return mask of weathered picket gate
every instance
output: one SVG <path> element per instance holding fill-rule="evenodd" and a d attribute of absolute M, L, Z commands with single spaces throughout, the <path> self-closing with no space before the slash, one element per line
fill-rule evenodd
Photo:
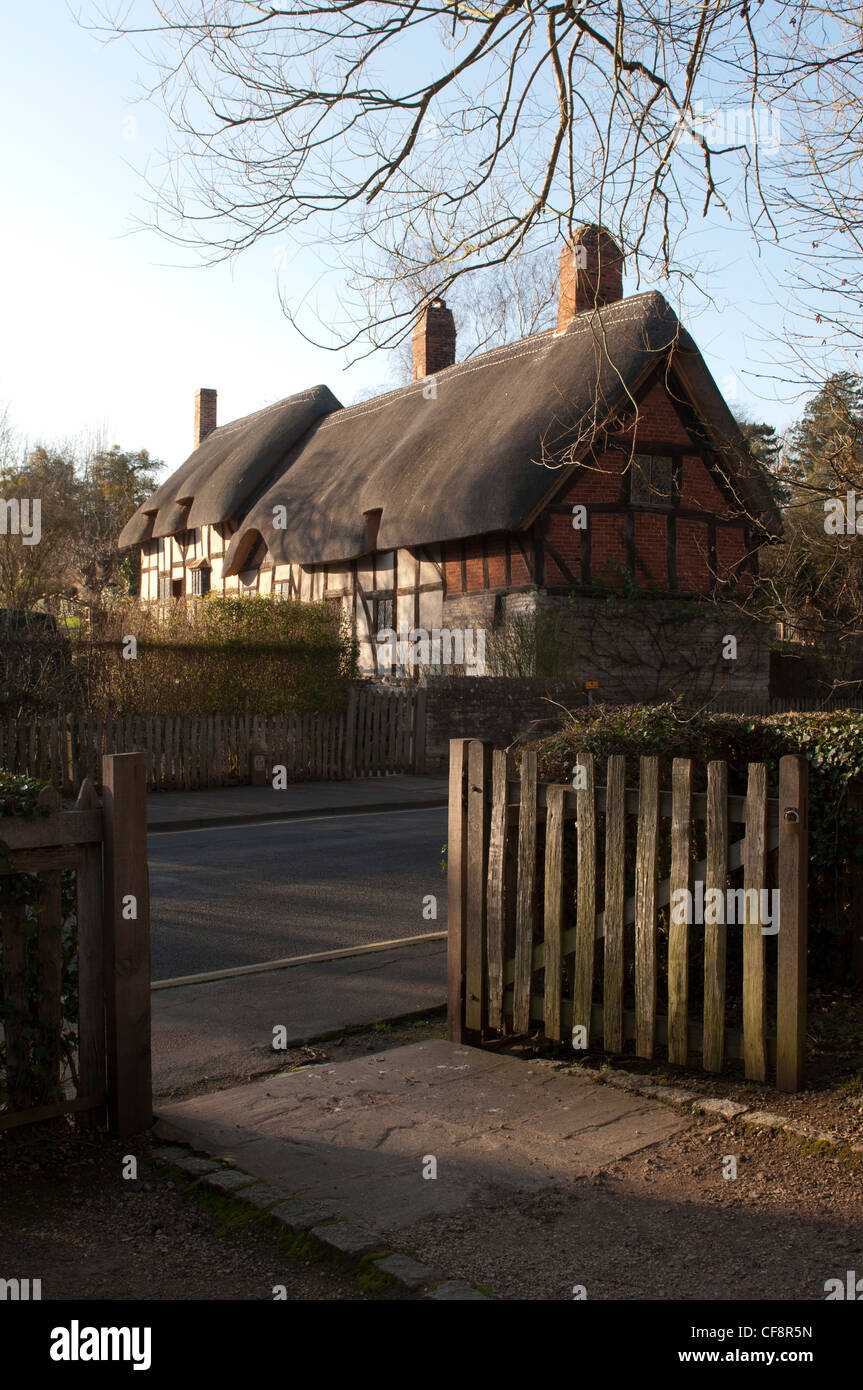
<path fill-rule="evenodd" d="M 749 764 L 746 796 L 729 796 L 727 763 L 708 763 L 706 792 L 693 793 L 691 759 L 674 759 L 672 791 L 660 791 L 657 757 L 641 757 L 638 789 L 626 789 L 624 757 L 609 757 L 606 784 L 598 787 L 591 755 L 576 755 L 584 786 L 538 784 L 536 752 L 522 753 L 520 780 L 513 779 L 507 753 L 477 740 L 457 739 L 450 743 L 450 792 L 448 842 L 448 1031 L 452 1040 L 473 1041 L 506 1033 L 525 1034 L 535 1027 L 556 1042 L 583 1027 L 585 1040 L 616 1054 L 633 1038 L 637 1057 L 651 1059 L 665 1045 L 669 1062 L 683 1066 L 700 1050 L 703 1069 L 718 1073 L 728 1058 L 743 1057 L 747 1078 L 764 1081 L 774 1060 L 777 1088 L 792 1092 L 802 1086 L 806 1013 L 807 894 L 807 762 L 791 755 L 780 760 L 778 797 L 768 798 L 765 765 Z M 699 884 L 727 896 L 730 875 L 742 879 L 742 973 L 729 994 L 726 966 L 729 927 L 725 920 L 688 924 L 673 912 L 660 932 L 660 909 L 685 900 L 673 895 Z M 765 936 L 751 892 L 778 889 L 778 933 Z M 703 995 L 699 1016 L 691 1017 L 691 959 L 703 953 Z M 726 1027 L 728 1004 L 738 1009 L 741 1028 Z M 668 1012 L 659 1009 L 660 962 Z M 667 876 L 659 880 L 660 859 L 668 864 Z"/>
<path fill-rule="evenodd" d="M 0 903 L 0 973 L 7 1101 L 0 1113 L 0 1130 L 76 1112 L 80 1123 L 100 1124 L 107 1118 L 113 1132 L 123 1138 L 152 1124 L 150 1029 L 150 957 L 144 754 L 105 755 L 102 766 L 102 802 L 89 781 L 83 783 L 73 809 L 64 811 L 56 788 L 46 788 L 38 799 L 47 812 L 32 820 L 16 816 L 0 817 L 0 875 L 25 876 L 36 888 L 31 901 Z M 67 970 L 64 985 L 62 875 L 74 872 L 74 909 L 77 920 L 77 1018 L 69 1019 L 70 976 Z M 78 1033 L 69 1076 L 62 1075 L 61 1033 L 70 1024 Z"/>

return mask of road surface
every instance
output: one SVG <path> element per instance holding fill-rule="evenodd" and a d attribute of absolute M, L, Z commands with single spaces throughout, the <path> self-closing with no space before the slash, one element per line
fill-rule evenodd
<path fill-rule="evenodd" d="M 441 851 L 446 839 L 446 807 L 346 815 L 315 816 L 301 820 L 153 834 L 148 837 L 151 902 L 152 977 L 158 980 L 446 929 L 446 881 L 441 871 Z M 437 898 L 437 921 L 423 918 L 423 898 L 429 894 Z"/>

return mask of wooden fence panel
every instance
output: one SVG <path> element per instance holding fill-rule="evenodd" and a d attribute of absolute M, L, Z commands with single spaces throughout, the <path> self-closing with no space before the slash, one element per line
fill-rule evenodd
<path fill-rule="evenodd" d="M 488 865 L 487 914 L 488 972 L 488 1004 L 489 1026 L 500 1031 L 503 1025 L 506 837 L 507 833 L 507 790 L 508 758 L 505 750 L 494 750 L 492 762 L 492 800 L 490 820 Z"/>
<path fill-rule="evenodd" d="M 425 694 L 351 687 L 346 715 L 240 716 L 188 716 L 97 718 L 87 715 L 72 715 L 17 724 L 12 720 L 0 724 L 0 764 L 10 772 L 43 777 L 67 793 L 88 777 L 98 785 L 102 758 L 105 754 L 140 751 L 145 754 L 147 790 L 189 790 L 247 782 L 252 748 L 262 748 L 270 761 L 284 763 L 290 781 L 407 772 L 424 767 L 425 725 Z"/>
<path fill-rule="evenodd" d="M 659 820 L 658 758 L 643 756 L 640 760 L 640 772 L 636 858 L 635 949 L 636 1031 L 636 1054 L 648 1060 L 654 1056 L 655 1039 L 657 973 L 656 918 L 657 855 Z"/>
<path fill-rule="evenodd" d="M 767 791 L 766 764 L 749 764 L 748 777 L 746 830 L 744 850 L 743 995 L 743 1024 L 745 1072 L 747 1079 L 762 1082 L 767 1080 L 765 943 L 760 912 L 761 890 L 766 886 Z M 750 896 L 755 893 L 755 911 Z"/>
<path fill-rule="evenodd" d="M 607 767 L 606 816 L 606 855 L 604 933 L 604 990 L 603 1023 L 604 1045 L 609 1052 L 621 1052 L 623 1045 L 623 998 L 625 867 L 625 758 L 621 755 L 610 755 Z"/>
<path fill-rule="evenodd" d="M 514 1017 L 514 1028 L 517 1033 L 528 1033 L 530 1025 L 534 908 L 537 843 L 537 753 L 527 749 L 522 755 L 521 772 L 521 797 L 519 809 L 519 822 Z"/>
<path fill-rule="evenodd" d="M 546 830 L 544 900 L 544 942 L 545 946 L 544 995 L 544 1014 L 546 1035 L 554 1040 L 561 1040 L 561 986 L 563 967 L 563 878 L 564 820 L 566 787 L 551 786 L 548 790 Z M 506 820 L 506 789 L 504 768 L 502 847 L 505 852 Z M 593 919 L 590 920 L 591 953 L 593 949 Z M 504 865 L 502 861 L 499 870 L 502 885 L 504 880 Z M 501 939 L 503 939 L 503 914 L 501 914 Z M 503 978 L 503 963 L 501 958 L 501 989 Z M 494 1026 L 490 1017 L 490 1026 Z"/>
<path fill-rule="evenodd" d="M 805 1052 L 806 1011 L 808 815 L 808 764 L 805 758 L 791 755 L 779 759 L 779 869 L 780 925 L 778 936 L 777 1088 L 782 1091 L 798 1091 L 803 1083 Z"/>
<path fill-rule="evenodd" d="M 689 953 L 689 933 L 688 912 L 672 910 L 670 914 L 668 956 L 668 1045 L 669 1061 L 685 1067 L 688 1057 Z M 672 812 L 670 886 L 670 901 L 673 906 L 682 902 L 676 895 L 691 893 L 691 827 L 692 767 L 690 759 L 674 758 L 672 772 Z"/>
<path fill-rule="evenodd" d="M 609 758 L 606 787 L 596 787 L 588 758 L 577 756 L 588 776 L 579 789 L 537 783 L 536 753 L 524 750 L 518 783 L 507 778 L 506 754 L 474 741 L 467 756 L 462 741 L 452 743 L 449 896 L 454 929 L 450 937 L 448 994 L 451 1038 L 491 1031 L 525 1033 L 541 1018 L 545 1036 L 560 1043 L 570 1022 L 579 1027 L 588 1007 L 592 1030 L 601 1023 L 605 1050 L 621 1051 L 625 1040 L 634 1039 L 637 1054 L 649 1059 L 666 1042 L 670 1062 L 684 1066 L 699 1047 L 703 1070 L 720 1071 L 727 1056 L 744 1058 L 748 1078 L 765 1080 L 773 1052 L 767 1033 L 766 989 L 767 961 L 762 932 L 761 895 L 767 891 L 767 856 L 779 848 L 780 905 L 776 1084 L 792 1090 L 802 1085 L 805 1014 L 807 797 L 804 760 L 791 759 L 781 770 L 779 801 L 768 799 L 764 765 L 751 764 L 746 795 L 728 796 L 728 768 L 722 761 L 707 765 L 707 792 L 694 793 L 692 760 L 674 759 L 671 792 L 659 791 L 657 758 L 641 758 L 638 789 L 625 789 L 625 759 Z M 741 979 L 744 1027 L 726 1028 L 726 924 L 736 920 L 742 927 Z M 693 1019 L 689 971 L 692 923 L 698 923 L 705 957 L 703 1015 Z M 668 1018 L 658 1014 L 658 917 L 668 911 Z M 563 891 L 565 828 L 574 815 L 581 842 L 574 895 Z M 635 1011 L 624 1008 L 624 928 L 634 925 Z M 593 1008 L 588 982 L 596 938 L 605 939 L 602 1001 Z M 637 815 L 634 896 L 626 897 L 626 816 Z M 596 869 L 601 857 L 599 829 L 604 811 L 605 899 L 602 913 L 596 911 Z M 693 865 L 697 821 L 704 826 L 707 857 Z M 540 849 L 539 826 L 544 823 L 544 892 L 536 894 Z M 671 842 L 668 877 L 659 882 L 659 845 Z M 729 873 L 742 871 L 743 889 L 729 890 Z M 746 826 L 746 837 L 729 841 L 730 824 Z M 534 976 L 543 970 L 543 993 L 530 994 Z M 570 976 L 567 960 L 574 952 L 575 967 Z"/>
<path fill-rule="evenodd" d="M 726 944 L 727 934 L 725 920 L 709 920 L 705 910 L 703 1066 L 707 1071 L 718 1072 L 723 1068 L 725 1055 Z M 707 838 L 707 868 L 705 882 L 705 901 L 712 892 L 720 892 L 724 901 L 727 887 L 728 853 L 727 764 L 723 761 L 713 761 L 708 764 Z"/>
<path fill-rule="evenodd" d="M 590 1038 L 595 944 L 597 839 L 594 776 L 594 762 L 591 754 L 577 752 L 576 765 L 581 774 L 576 794 L 577 810 L 577 858 L 576 943 L 574 967 L 573 1027 L 584 1027 L 588 1046 Z"/>

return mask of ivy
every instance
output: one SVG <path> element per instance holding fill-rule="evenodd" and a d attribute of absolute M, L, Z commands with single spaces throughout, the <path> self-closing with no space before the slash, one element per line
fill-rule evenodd
<path fill-rule="evenodd" d="M 21 1059 L 13 1074 L 8 1073 L 6 1034 L 13 1013 L 4 969 L 3 942 L 0 934 L 0 1022 L 4 1025 L 0 1042 L 0 1108 L 6 1107 L 14 1096 L 17 1104 L 45 1104 L 60 1098 L 60 1089 L 56 1084 L 46 1085 L 46 1076 L 50 1076 L 57 1053 L 57 1038 L 47 1036 L 39 1021 L 40 975 L 37 952 L 40 907 L 38 874 L 6 874 L 10 851 L 2 836 L 4 822 L 13 818 L 33 820 L 49 811 L 37 801 L 47 782 L 22 776 L 13 776 L 0 769 L 0 920 L 16 919 L 25 941 L 26 1015 L 15 1019 L 21 1047 Z M 61 876 L 61 990 L 62 1008 L 60 1046 L 61 1077 L 67 1069 L 77 1082 L 75 1062 L 77 1047 L 78 978 L 76 899 L 74 871 L 64 871 Z"/>

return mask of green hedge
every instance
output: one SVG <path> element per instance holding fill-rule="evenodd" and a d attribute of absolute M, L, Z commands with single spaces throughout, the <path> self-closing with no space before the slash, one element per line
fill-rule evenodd
<path fill-rule="evenodd" d="M 241 713 L 270 714 L 338 712 L 346 705 L 348 685 L 356 673 L 357 651 L 353 635 L 333 605 L 274 598 L 226 598 L 214 595 L 193 603 L 174 605 L 162 613 L 135 604 L 97 613 L 87 629 L 7 628 L 0 643 L 0 717 L 17 718 L 59 710 L 117 717 L 123 715 L 162 716 L 187 714 Z M 127 657 L 130 636 L 138 646 L 133 660 Z"/>
<path fill-rule="evenodd" d="M 729 765 L 729 791 L 740 794 L 746 792 L 747 764 L 753 760 L 766 762 L 772 796 L 777 784 L 779 759 L 786 754 L 804 755 L 809 763 L 809 925 L 812 969 L 835 971 L 848 963 L 849 946 L 850 867 L 863 861 L 863 813 L 849 808 L 848 785 L 854 779 L 863 779 L 863 711 L 793 712 L 762 717 L 686 711 L 679 703 L 654 706 L 591 707 L 571 712 L 560 732 L 529 745 L 537 749 L 540 775 L 544 781 L 570 782 L 578 748 L 600 759 L 619 753 L 627 758 L 627 786 L 637 784 L 639 756 L 652 755 L 660 759 L 660 786 L 670 789 L 672 759 L 678 756 L 693 759 L 693 788 L 705 790 L 707 761 L 724 759 Z M 604 769 L 598 768 L 598 781 L 604 781 Z"/>

